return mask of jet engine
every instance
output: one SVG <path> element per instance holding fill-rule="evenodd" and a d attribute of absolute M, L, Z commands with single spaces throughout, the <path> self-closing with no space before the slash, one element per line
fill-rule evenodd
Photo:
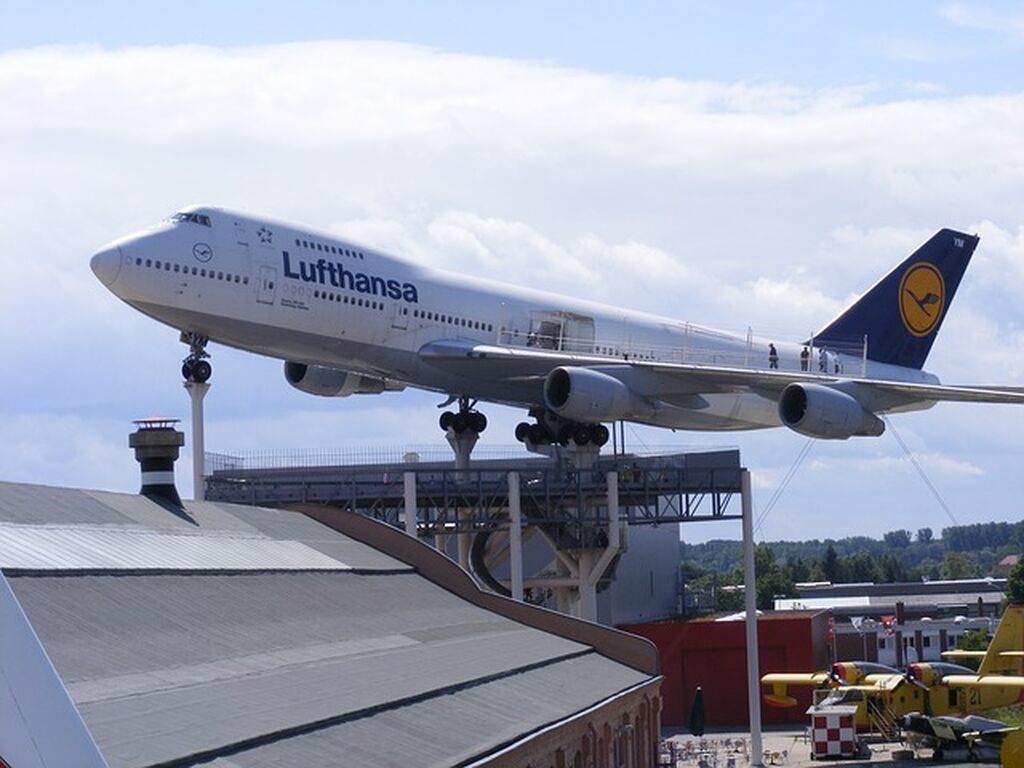
<path fill-rule="evenodd" d="M 355 394 L 377 394 L 387 391 L 398 391 L 406 388 L 402 384 L 389 380 L 322 366 L 314 366 L 293 362 L 285 362 L 284 369 L 285 377 L 289 384 L 305 393 L 327 397 L 343 397 Z"/>
<path fill-rule="evenodd" d="M 822 439 L 847 439 L 853 436 L 879 436 L 884 432 L 885 424 L 877 416 L 864 408 L 856 398 L 831 387 L 815 384 L 791 383 L 783 390 L 778 407 L 779 416 L 784 425 L 805 436 Z"/>
<path fill-rule="evenodd" d="M 547 408 L 564 418 L 587 423 L 618 420 L 649 414 L 654 410 L 646 400 L 632 392 L 621 380 L 600 371 L 578 367 L 557 367 L 549 373 L 544 382 L 544 397 Z"/>

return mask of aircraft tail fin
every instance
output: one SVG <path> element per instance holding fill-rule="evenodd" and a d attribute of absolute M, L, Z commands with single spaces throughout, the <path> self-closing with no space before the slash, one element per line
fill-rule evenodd
<path fill-rule="evenodd" d="M 1024 674 L 1024 626 L 1024 606 L 1011 604 L 1006 609 L 978 670 L 979 675 L 1008 675 L 1019 676 Z"/>
<path fill-rule="evenodd" d="M 979 241 L 978 237 L 948 229 L 941 229 L 898 266 L 885 276 L 814 337 L 815 345 L 822 348 L 848 349 L 854 339 L 858 344 L 867 338 L 867 359 L 874 361 L 918 369 L 922 368 L 971 257 Z"/>

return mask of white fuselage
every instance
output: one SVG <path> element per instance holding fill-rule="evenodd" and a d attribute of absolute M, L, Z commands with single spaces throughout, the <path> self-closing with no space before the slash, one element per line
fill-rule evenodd
<path fill-rule="evenodd" d="M 110 290 L 130 305 L 168 325 L 237 348 L 285 360 L 365 374 L 428 390 L 533 408 L 543 406 L 540 384 L 488 376 L 484 365 L 473 377 L 435 366 L 418 353 L 425 345 L 448 338 L 493 345 L 541 348 L 608 358 L 608 363 L 643 360 L 768 369 L 768 340 L 739 336 L 657 316 L 445 272 L 405 261 L 332 235 L 297 226 L 208 207 L 192 207 L 191 220 L 182 216 L 111 244 L 93 260 L 94 269 Z M 780 426 L 776 400 L 747 392 L 707 394 L 705 408 L 665 408 L 644 421 L 672 428 L 716 430 Z M 921 371 L 867 361 L 855 345 L 845 351 L 813 352 L 806 365 L 812 374 L 823 365 L 828 374 L 926 383 L 938 380 Z M 800 371 L 802 344 L 775 341 L 779 370 Z"/>

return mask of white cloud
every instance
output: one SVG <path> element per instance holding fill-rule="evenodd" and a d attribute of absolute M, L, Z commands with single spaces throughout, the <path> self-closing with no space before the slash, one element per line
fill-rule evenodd
<path fill-rule="evenodd" d="M 961 3 L 951 3 L 944 7 L 942 13 L 946 20 L 959 27 L 1010 34 L 1024 38 L 1024 13 L 1001 13 L 977 4 L 971 6 Z"/>
<path fill-rule="evenodd" d="M 976 227 L 983 239 L 934 353 L 935 369 L 945 380 L 1024 383 L 1024 331 L 1018 299 L 1024 289 L 1024 224 L 1018 198 L 1024 175 L 1024 93 L 953 98 L 905 87 L 895 99 L 880 85 L 805 90 L 782 83 L 720 83 L 627 77 L 387 43 L 324 42 L 228 49 L 196 46 L 137 48 L 55 47 L 0 53 L 0 199 L 0 268 L 5 276 L 0 351 L 13 374 L 0 379 L 5 477 L 131 489 L 137 469 L 122 441 L 129 419 L 149 413 L 188 414 L 176 371 L 184 351 L 173 334 L 115 301 L 87 270 L 88 254 L 102 243 L 150 223 L 188 202 L 207 201 L 263 212 L 344 233 L 420 262 L 721 327 L 794 339 L 821 325 L 940 226 Z M 214 385 L 208 402 L 210 449 L 438 442 L 436 396 L 407 393 L 339 402 L 315 401 L 286 387 L 278 363 L 216 347 Z M 915 449 L 961 492 L 1011 516 L 1016 495 L 1006 468 L 1020 457 L 1018 422 L 1006 407 L 943 406 L 898 420 L 914 427 Z M 767 521 L 765 530 L 848 530 L 888 524 L 849 512 L 866 496 L 878 508 L 891 495 L 913 506 L 901 460 L 853 440 L 819 454 L 821 472 L 804 467 Z M 650 443 L 739 443 L 761 490 L 786 471 L 777 457 L 797 454 L 802 438 L 789 434 L 697 436 L 638 430 Z M 487 441 L 507 445 L 518 413 L 491 407 Z M 48 418 L 71 430 L 79 458 L 69 458 L 42 435 Z M 825 525 L 815 482 L 851 489 L 832 500 Z"/>

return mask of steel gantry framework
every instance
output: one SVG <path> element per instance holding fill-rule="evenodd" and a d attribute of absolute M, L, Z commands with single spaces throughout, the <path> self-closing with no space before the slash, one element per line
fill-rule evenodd
<path fill-rule="evenodd" d="M 742 511 L 734 500 L 740 492 L 741 467 L 737 450 L 655 456 L 626 456 L 599 458 L 589 467 L 579 468 L 539 459 L 477 461 L 469 470 L 456 469 L 449 463 L 398 463 L 346 466 L 278 468 L 230 468 L 215 470 L 205 477 L 206 497 L 211 500 L 266 506 L 312 503 L 341 507 L 402 527 L 408 502 L 408 475 L 413 475 L 417 528 L 419 535 L 453 534 L 491 528 L 508 513 L 511 475 L 518 477 L 519 494 L 524 524 L 578 527 L 582 539 L 586 529 L 608 525 L 608 473 L 616 473 L 621 520 L 633 526 L 741 518 Z"/>

